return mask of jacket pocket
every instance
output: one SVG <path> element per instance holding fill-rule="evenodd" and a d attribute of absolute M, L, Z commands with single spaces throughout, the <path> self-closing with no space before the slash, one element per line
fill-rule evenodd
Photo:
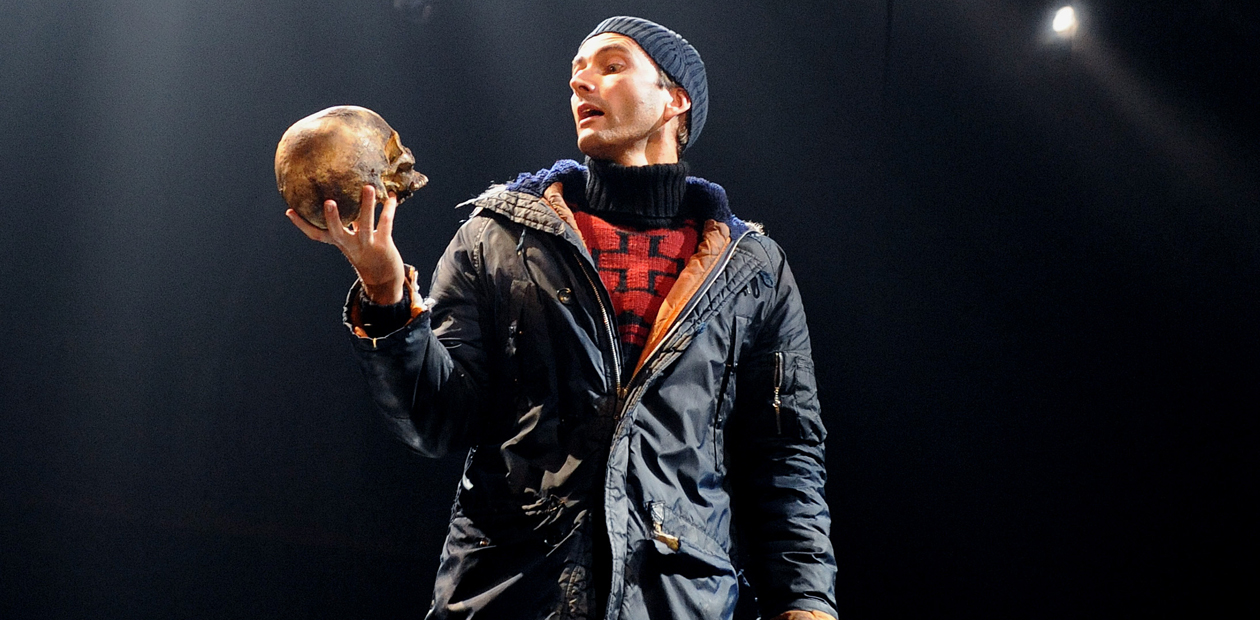
<path fill-rule="evenodd" d="M 725 549 L 703 529 L 684 519 L 662 502 L 651 501 L 646 504 L 650 529 L 649 536 L 653 546 L 659 555 L 676 556 L 685 563 L 695 563 L 717 573 L 734 572 L 731 560 Z"/>
<path fill-rule="evenodd" d="M 738 381 L 741 398 L 736 404 L 739 425 L 744 428 L 749 440 L 756 442 L 772 439 L 781 439 L 793 441 L 821 442 L 826 435 L 820 420 L 814 366 L 808 353 L 793 351 L 776 351 L 761 356 L 740 371 Z"/>
<path fill-rule="evenodd" d="M 634 566 L 629 567 L 627 578 L 630 586 L 640 588 L 644 610 L 622 610 L 632 617 L 728 619 L 732 617 L 739 592 L 739 579 L 726 551 L 702 529 L 685 520 L 663 503 L 649 501 L 646 506 L 649 542 L 636 557 Z"/>
<path fill-rule="evenodd" d="M 741 323 L 748 321 L 744 318 L 737 315 L 732 318 L 722 376 L 719 383 L 713 418 L 712 436 L 713 456 L 716 471 L 720 474 L 724 474 L 726 470 L 725 437 L 725 427 L 735 396 L 735 376 L 738 366 L 738 352 L 741 346 L 740 338 L 746 331 Z"/>
<path fill-rule="evenodd" d="M 780 436 L 783 434 L 782 419 L 782 393 L 784 374 L 784 352 L 774 352 L 773 392 L 772 405 L 773 409 L 776 435 Z"/>

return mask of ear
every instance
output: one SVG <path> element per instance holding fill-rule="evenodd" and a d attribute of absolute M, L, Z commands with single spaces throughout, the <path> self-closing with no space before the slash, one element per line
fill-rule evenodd
<path fill-rule="evenodd" d="M 666 122 L 690 110 L 692 103 L 689 94 L 681 87 L 672 87 L 670 91 L 671 100 L 667 103 L 664 116 Z"/>

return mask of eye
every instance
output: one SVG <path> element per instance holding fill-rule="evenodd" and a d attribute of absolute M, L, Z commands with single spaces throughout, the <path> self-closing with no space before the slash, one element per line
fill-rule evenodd
<path fill-rule="evenodd" d="M 606 66 L 605 71 L 607 73 L 616 73 L 621 71 L 625 67 L 619 63 L 611 63 Z"/>

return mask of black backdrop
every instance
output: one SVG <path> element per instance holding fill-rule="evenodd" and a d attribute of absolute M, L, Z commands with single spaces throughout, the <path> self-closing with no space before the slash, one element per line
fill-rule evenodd
<path fill-rule="evenodd" d="M 567 107 L 567 63 L 587 30 L 610 14 L 642 14 L 683 32 L 707 59 L 712 96 L 710 123 L 688 158 L 696 173 L 725 185 L 740 216 L 763 223 L 790 254 L 810 316 L 826 422 L 841 610 L 851 616 L 1041 617 L 1164 614 L 1183 604 L 1208 614 L 1254 585 L 1255 513 L 1245 507 L 1255 485 L 1258 275 L 1257 58 L 1243 46 L 1260 34 L 1248 3 L 1221 1 L 1134 3 L 1094 0 L 1074 44 L 1049 40 L 1050 2 L 887 0 L 735 2 L 479 1 L 8 0 L 0 11 L 0 194 L 6 226 L 0 230 L 0 618 L 370 618 L 424 611 L 461 459 L 421 460 L 386 438 L 363 391 L 337 313 L 353 272 L 332 248 L 309 242 L 285 220 L 270 170 L 275 142 L 292 121 L 329 105 L 354 103 L 378 110 L 402 135 L 433 183 L 401 208 L 396 238 L 407 260 L 427 272 L 465 214 L 451 207 L 489 185 L 577 154 Z"/>

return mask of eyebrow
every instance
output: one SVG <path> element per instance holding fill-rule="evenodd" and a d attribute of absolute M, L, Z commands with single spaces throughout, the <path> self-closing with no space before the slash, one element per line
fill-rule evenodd
<path fill-rule="evenodd" d="M 590 56 L 592 58 L 606 52 L 613 51 L 621 52 L 627 54 L 633 53 L 630 47 L 620 42 L 612 42 L 614 43 L 609 43 L 595 50 Z M 577 67 L 581 56 L 574 58 L 571 63 L 571 69 Z"/>

